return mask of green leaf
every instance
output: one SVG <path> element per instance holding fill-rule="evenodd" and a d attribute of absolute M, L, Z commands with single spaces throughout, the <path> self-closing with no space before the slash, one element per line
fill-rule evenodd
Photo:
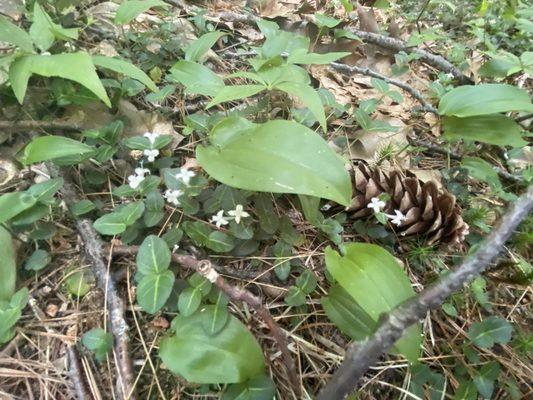
<path fill-rule="evenodd" d="M 293 121 L 275 120 L 256 125 L 241 135 L 219 147 L 211 146 L 198 146 L 196 150 L 197 159 L 203 168 L 215 179 L 227 185 L 242 189 L 268 192 L 305 194 L 329 199 L 348 206 L 351 198 L 351 182 L 343 162 L 320 136 L 308 128 Z"/>
<path fill-rule="evenodd" d="M 151 273 L 143 276 L 138 285 L 137 290 L 137 301 L 142 308 L 148 313 L 153 314 L 162 308 L 171 294 L 175 279 L 174 272 L 167 270 L 160 273 Z"/>
<path fill-rule="evenodd" d="M 82 52 L 75 53 L 67 53 L 52 55 L 36 55 L 24 56 L 17 59 L 11 65 L 9 71 L 9 79 L 16 97 L 20 104 L 23 103 L 29 79 L 33 73 L 45 77 L 59 77 L 75 81 L 86 88 L 93 93 L 109 107 L 111 107 L 111 103 L 101 82 L 97 74 L 90 55 Z"/>
<path fill-rule="evenodd" d="M 300 306 L 305 304 L 306 300 L 305 294 L 300 288 L 295 286 L 290 286 L 285 296 L 285 302 L 290 306 Z"/>
<path fill-rule="evenodd" d="M 468 332 L 468 337 L 476 346 L 484 348 L 489 348 L 493 347 L 495 343 L 504 344 L 508 343 L 510 341 L 513 328 L 511 324 L 506 320 L 495 316 L 491 316 L 480 322 L 476 322 L 472 324 Z"/>
<path fill-rule="evenodd" d="M 25 192 L 33 197 L 39 202 L 45 204 L 52 204 L 54 195 L 57 191 L 63 187 L 64 181 L 62 178 L 56 178 L 41 182 L 33 185 Z"/>
<path fill-rule="evenodd" d="M 159 0 L 130 0 L 122 2 L 118 9 L 117 9 L 114 21 L 117 24 L 127 24 L 137 17 L 137 16 L 153 7 L 169 7 L 169 5 L 163 1 Z"/>
<path fill-rule="evenodd" d="M 220 89 L 217 93 L 215 97 L 208 103 L 206 107 L 207 109 L 221 103 L 231 101 L 248 97 L 256 94 L 267 89 L 264 85 L 237 85 L 235 86 L 226 86 Z"/>
<path fill-rule="evenodd" d="M 233 237 L 223 232 L 219 231 L 214 231 L 209 234 L 208 240 L 205 246 L 218 253 L 225 253 L 231 251 L 235 246 L 235 241 Z"/>
<path fill-rule="evenodd" d="M 24 149 L 23 163 L 27 165 L 32 164 L 37 162 L 53 160 L 59 158 L 78 154 L 83 155 L 91 154 L 94 152 L 94 148 L 76 140 L 61 136 L 40 136 L 33 139 Z"/>
<path fill-rule="evenodd" d="M 332 52 L 323 54 L 313 53 L 309 53 L 303 49 L 300 51 L 296 51 L 291 54 L 290 55 L 287 60 L 288 63 L 297 64 L 328 64 L 351 54 L 350 52 Z"/>
<path fill-rule="evenodd" d="M 510 60 L 503 58 L 496 58 L 486 62 L 480 67 L 479 72 L 480 76 L 489 77 L 504 78 L 514 73 L 519 71 L 521 68 L 519 59 L 517 62 L 512 62 Z"/>
<path fill-rule="evenodd" d="M 503 146 L 522 147 L 528 143 L 521 137 L 522 127 L 512 119 L 502 114 L 487 115 L 462 118 L 447 115 L 443 119 L 443 126 L 446 139 L 462 139 L 472 141 L 478 141 L 495 145 Z"/>
<path fill-rule="evenodd" d="M 221 89 L 225 87 L 223 79 L 217 75 L 208 68 L 200 64 L 194 62 L 182 60 L 178 62 L 171 68 L 169 78 L 176 82 L 180 83 L 186 87 L 186 93 L 197 94 L 208 96 L 216 96 Z"/>
<path fill-rule="evenodd" d="M 497 361 L 492 361 L 482 367 L 481 368 L 478 375 L 474 376 L 473 381 L 478 391 L 484 398 L 489 399 L 491 398 L 494 390 L 494 382 L 498 377 L 500 373 L 501 369 L 500 365 Z"/>
<path fill-rule="evenodd" d="M 201 303 L 202 297 L 201 291 L 197 288 L 187 288 L 180 293 L 178 300 L 178 309 L 181 315 L 185 316 L 189 316 L 193 314 L 197 310 Z"/>
<path fill-rule="evenodd" d="M 298 288 L 300 288 L 303 293 L 308 294 L 312 293 L 316 288 L 317 286 L 317 282 L 316 278 L 313 273 L 309 270 L 306 270 L 297 278 L 295 283 Z"/>
<path fill-rule="evenodd" d="M 93 55 L 92 58 L 94 65 L 104 68 L 109 69 L 113 71 L 129 77 L 138 81 L 142 83 L 152 91 L 157 91 L 157 87 L 147 74 L 143 71 L 131 63 L 122 59 L 98 55 Z"/>
<path fill-rule="evenodd" d="M 78 28 L 65 28 L 53 22 L 51 18 L 41 7 L 38 2 L 35 1 L 33 11 L 33 23 L 30 29 L 29 34 L 38 48 L 42 51 L 48 50 L 52 45 L 56 39 L 65 40 L 71 39 L 76 40 L 78 39 Z"/>
<path fill-rule="evenodd" d="M 7 221 L 35 205 L 37 201 L 33 196 L 29 195 L 25 192 L 12 192 L 0 196 L 0 223 Z"/>
<path fill-rule="evenodd" d="M 210 227 L 206 223 L 198 221 L 187 221 L 182 224 L 184 231 L 187 235 L 194 243 L 195 245 L 200 246 L 205 246 L 209 240 L 209 236 L 212 231 Z"/>
<path fill-rule="evenodd" d="M 126 223 L 124 222 L 124 218 L 120 215 L 116 213 L 110 213 L 102 216 L 95 220 L 93 224 L 95 230 L 101 234 L 106 235 L 114 235 L 119 234 L 125 231 L 127 227 Z"/>
<path fill-rule="evenodd" d="M 144 239 L 144 240 L 139 248 L 136 258 L 137 270 L 143 275 L 160 273 L 168 269 L 171 259 L 171 253 L 165 241 L 162 239 L 154 235 L 150 235 Z"/>
<path fill-rule="evenodd" d="M 315 13 L 314 18 L 315 16 L 315 21 L 318 26 L 321 27 L 333 28 L 338 25 L 341 21 L 335 18 L 327 16 L 322 13 Z"/>
<path fill-rule="evenodd" d="M 341 256 L 330 247 L 326 248 L 326 265 L 328 270 L 339 283 L 368 314 L 376 323 L 382 314 L 389 312 L 406 300 L 415 295 L 409 280 L 394 257 L 380 246 L 362 243 L 351 243 L 345 246 L 346 255 Z M 419 325 L 407 331 L 404 335 L 396 344 L 396 348 L 407 358 L 414 363 L 420 354 L 421 338 Z"/>
<path fill-rule="evenodd" d="M 45 267 L 50 263 L 51 259 L 50 255 L 47 251 L 40 249 L 36 249 L 32 254 L 24 263 L 24 268 L 27 270 L 39 271 Z"/>
<path fill-rule="evenodd" d="M 113 342 L 113 337 L 111 333 L 107 332 L 100 328 L 94 328 L 85 333 L 82 337 L 82 344 L 89 350 L 95 352 L 95 358 L 100 362 L 105 360 L 106 354 L 110 352 L 112 348 Z"/>
<path fill-rule="evenodd" d="M 517 87 L 506 84 L 482 84 L 474 86 L 463 86 L 455 88 L 443 96 L 440 101 L 438 109 L 441 115 L 463 117 L 467 117 L 513 111 L 524 111 L 533 112 L 533 106 L 527 92 Z"/>
<path fill-rule="evenodd" d="M 253 336 L 240 321 L 231 315 L 223 329 L 215 335 L 210 335 L 204 330 L 202 321 L 206 318 L 201 314 L 214 312 L 207 308 L 204 312 L 194 314 L 188 317 L 178 316 L 172 324 L 176 332 L 175 336 L 164 338 L 160 344 L 160 355 L 164 363 L 172 372 L 181 376 L 190 382 L 203 384 L 218 383 L 233 383 L 244 382 L 251 378 L 255 377 L 264 371 L 265 366 L 261 348 Z"/>
<path fill-rule="evenodd" d="M 318 93 L 309 85 L 295 82 L 283 82 L 275 85 L 275 88 L 297 98 L 307 107 L 318 121 L 325 133 L 327 130 L 327 124 L 324 109 Z"/>
<path fill-rule="evenodd" d="M 96 208 L 95 204 L 91 201 L 87 199 L 84 199 L 79 201 L 72 205 L 70 209 L 72 213 L 76 216 L 80 216 L 88 213 Z"/>
<path fill-rule="evenodd" d="M 219 31 L 212 31 L 205 34 L 201 36 L 196 40 L 189 44 L 185 50 L 185 60 L 190 61 L 196 62 L 200 61 L 203 55 L 223 36 L 227 35 L 227 33 Z"/>
<path fill-rule="evenodd" d="M 33 42 L 31 38 L 26 31 L 23 30 L 16 25 L 11 22 L 4 16 L 0 16 L 0 42 L 12 44 L 18 47 L 24 51 L 29 53 L 33 52 Z"/>
<path fill-rule="evenodd" d="M 0 263 L 0 301 L 4 301 L 9 302 L 15 291 L 17 269 L 16 264 L 16 255 L 11 235 L 3 226 L 0 226 L 0 260 L 2 260 Z"/>
<path fill-rule="evenodd" d="M 86 295 L 90 290 L 94 281 L 94 278 L 91 273 L 86 270 L 81 270 L 73 273 L 69 275 L 65 282 L 65 286 L 68 292 L 72 295 L 79 297 Z"/>
<path fill-rule="evenodd" d="M 222 400 L 271 400 L 275 398 L 276 391 L 273 383 L 269 376 L 265 374 L 259 376 L 251 379 L 243 383 L 235 384 L 230 385 L 228 389 L 223 395 Z"/>
<path fill-rule="evenodd" d="M 144 202 L 140 201 L 136 201 L 138 202 L 129 203 L 123 206 L 121 206 L 114 212 L 122 218 L 124 223 L 129 226 L 136 222 L 140 218 L 144 212 L 145 208 Z"/>
<path fill-rule="evenodd" d="M 229 318 L 229 314 L 226 307 L 226 304 L 221 304 L 217 305 L 206 306 L 205 310 L 209 312 L 202 312 L 203 317 L 203 327 L 207 334 L 212 335 L 216 334 L 222 330 L 226 324 Z"/>

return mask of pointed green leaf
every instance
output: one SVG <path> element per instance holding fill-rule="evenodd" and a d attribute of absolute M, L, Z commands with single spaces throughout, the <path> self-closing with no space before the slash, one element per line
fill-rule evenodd
<path fill-rule="evenodd" d="M 206 107 L 207 109 L 221 103 L 236 100 L 241 99 L 252 96 L 266 89 L 265 85 L 237 85 L 233 86 L 226 86 L 220 89 L 217 93 L 215 97 L 208 103 Z"/>
<path fill-rule="evenodd" d="M 161 273 L 153 273 L 143 276 L 137 287 L 137 300 L 140 306 L 148 313 L 152 314 L 160 310 L 164 305 L 171 294 L 175 279 L 175 277 L 172 271 L 167 270 Z"/>
<path fill-rule="evenodd" d="M 221 89 L 225 87 L 223 79 L 217 75 L 208 68 L 200 64 L 194 62 L 182 60 L 178 62 L 171 68 L 169 78 L 174 81 L 180 83 L 185 86 L 187 93 L 198 94 L 209 96 L 216 96 Z"/>
<path fill-rule="evenodd" d="M 23 163 L 27 165 L 38 162 L 47 161 L 74 155 L 90 155 L 94 153 L 94 148 L 76 140 L 61 136 L 40 136 L 35 138 L 25 147 L 24 152 Z"/>
<path fill-rule="evenodd" d="M 124 222 L 124 218 L 116 213 L 111 213 L 102 216 L 94 221 L 93 225 L 96 231 L 104 235 L 114 235 L 122 233 L 126 230 L 127 226 Z"/>
<path fill-rule="evenodd" d="M 4 227 L 0 226 L 0 301 L 4 301 L 9 302 L 15 292 L 16 276 L 17 269 L 16 268 L 16 255 L 11 235 Z"/>
<path fill-rule="evenodd" d="M 16 25 L 11 22 L 5 17 L 0 15 L 0 42 L 12 44 L 29 53 L 33 52 L 33 43 L 31 38 L 26 31 L 23 30 Z"/>
<path fill-rule="evenodd" d="M 123 1 L 120 5 L 116 12 L 114 23 L 119 24 L 127 24 L 137 17 L 137 16 L 153 7 L 169 7 L 169 5 L 163 1 L 159 0 L 131 0 L 127 1 Z"/>
<path fill-rule="evenodd" d="M 113 71 L 137 80 L 142 83 L 152 91 L 157 91 L 157 87 L 147 74 L 139 68 L 127 61 L 122 59 L 98 55 L 93 55 L 92 58 L 94 65 L 104 68 L 109 69 Z"/>
<path fill-rule="evenodd" d="M 468 337 L 477 347 L 489 348 L 493 347 L 495 343 L 504 344 L 508 343 L 510 341 L 513 329 L 512 325 L 506 320 L 495 316 L 491 316 L 480 322 L 473 323 L 468 332 Z"/>
<path fill-rule="evenodd" d="M 181 315 L 185 316 L 189 316 L 193 314 L 197 310 L 201 303 L 202 298 L 201 291 L 197 288 L 187 288 L 180 293 L 178 300 L 178 309 Z"/>
<path fill-rule="evenodd" d="M 227 35 L 227 33 L 219 31 L 213 31 L 204 34 L 196 40 L 189 44 L 185 51 L 185 60 L 190 61 L 196 62 L 200 61 L 206 52 L 223 36 Z"/>

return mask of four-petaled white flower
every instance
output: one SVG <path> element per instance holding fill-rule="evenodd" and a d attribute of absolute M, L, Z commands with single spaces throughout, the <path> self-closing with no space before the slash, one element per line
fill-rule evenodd
<path fill-rule="evenodd" d="M 232 216 L 237 224 L 239 224 L 242 218 L 251 216 L 247 212 L 243 210 L 243 206 L 241 204 L 237 204 L 235 210 L 228 211 L 228 215 Z"/>
<path fill-rule="evenodd" d="M 227 218 L 223 216 L 224 210 L 220 210 L 216 215 L 212 216 L 211 221 L 212 222 L 214 222 L 219 229 L 222 225 L 226 225 L 230 222 L 226 219 Z"/>
<path fill-rule="evenodd" d="M 180 168 L 180 172 L 175 175 L 176 180 L 181 180 L 184 184 L 188 186 L 192 177 L 196 175 L 193 171 L 191 171 L 185 168 Z"/>
<path fill-rule="evenodd" d="M 174 204 L 176 206 L 180 205 L 180 202 L 178 198 L 183 195 L 183 191 L 179 190 L 173 190 L 167 189 L 164 194 L 164 198 L 170 203 Z"/>
<path fill-rule="evenodd" d="M 150 149 L 152 150 L 146 149 L 145 149 L 143 153 L 147 158 L 149 162 L 154 162 L 156 157 L 159 155 L 159 150 L 155 149 Z"/>
<path fill-rule="evenodd" d="M 153 145 L 155 142 L 156 138 L 160 136 L 160 134 L 156 132 L 147 132 L 142 135 L 148 139 L 151 145 Z"/>
<path fill-rule="evenodd" d="M 373 209 L 374 213 L 378 213 L 385 207 L 386 203 L 378 198 L 377 197 L 373 197 L 372 199 L 371 197 L 371 201 L 367 206 L 367 208 L 371 208 Z"/>
<path fill-rule="evenodd" d="M 401 226 L 402 222 L 406 220 L 406 216 L 399 210 L 394 210 L 395 214 L 396 215 L 391 215 L 387 214 L 387 217 L 391 219 L 391 223 L 392 223 L 398 226 Z"/>
<path fill-rule="evenodd" d="M 133 189 L 136 189 L 144 179 L 144 176 L 140 175 L 131 175 L 127 177 L 128 181 L 128 185 Z"/>
<path fill-rule="evenodd" d="M 136 189 L 144 179 L 146 174 L 150 172 L 149 170 L 141 167 L 142 168 L 135 168 L 135 174 L 133 175 L 128 176 L 127 181 L 128 179 L 128 184 L 132 189 Z"/>

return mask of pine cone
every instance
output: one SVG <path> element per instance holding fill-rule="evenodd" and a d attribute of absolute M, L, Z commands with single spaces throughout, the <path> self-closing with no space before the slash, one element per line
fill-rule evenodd
<path fill-rule="evenodd" d="M 362 162 L 355 166 L 354 183 L 354 196 L 347 212 L 352 213 L 351 218 L 360 218 L 367 217 L 373 214 L 373 209 L 367 207 L 372 198 L 377 198 L 386 192 L 390 197 L 382 211 L 387 214 L 394 215 L 397 209 L 406 217 L 398 227 L 390 223 L 393 230 L 401 237 L 408 237 L 418 235 L 426 235 L 428 245 L 439 243 L 453 247 L 460 246 L 468 232 L 468 226 L 461 217 L 461 211 L 454 196 L 448 192 L 439 191 L 437 185 L 434 181 L 422 182 L 412 173 L 408 171 L 401 173 L 398 169 L 386 173 L 378 168 L 371 168 Z"/>

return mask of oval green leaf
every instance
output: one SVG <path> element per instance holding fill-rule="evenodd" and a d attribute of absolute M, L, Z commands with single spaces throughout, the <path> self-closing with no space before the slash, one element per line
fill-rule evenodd
<path fill-rule="evenodd" d="M 4 227 L 0 226 L 0 258 L 3 262 L 0 262 L 0 301 L 4 301 L 9 302 L 15 291 L 16 277 L 16 257 L 11 235 Z"/>
<path fill-rule="evenodd" d="M 104 56 L 96 55 L 92 56 L 93 63 L 97 66 L 104 68 L 109 69 L 115 72 L 125 75 L 142 83 L 152 91 L 157 91 L 157 87 L 147 74 L 143 71 L 131 63 L 122 59 Z"/>
<path fill-rule="evenodd" d="M 88 155 L 94 153 L 94 148 L 78 141 L 61 136 L 41 136 L 33 139 L 26 147 L 24 151 L 23 163 L 27 165 L 38 162 L 52 160 L 63 157 L 75 155 Z"/>
<path fill-rule="evenodd" d="M 304 194 L 333 200 L 343 205 L 349 205 L 351 196 L 351 182 L 343 162 L 320 136 L 308 128 L 293 121 L 275 120 L 249 128 L 244 134 L 235 135 L 233 140 L 228 140 L 221 146 L 198 146 L 196 152 L 197 158 L 202 167 L 215 179 L 227 185 L 242 189 L 267 192 Z"/>
<path fill-rule="evenodd" d="M 172 271 L 167 270 L 158 274 L 151 274 L 143 276 L 137 288 L 137 300 L 140 306 L 148 313 L 153 314 L 162 308 L 171 294 L 175 279 L 175 277 Z"/>
<path fill-rule="evenodd" d="M 168 269 L 171 259 L 171 253 L 166 242 L 162 239 L 154 235 L 150 235 L 143 240 L 136 257 L 137 269 L 141 274 L 145 275 L 149 274 L 160 273 Z"/>

